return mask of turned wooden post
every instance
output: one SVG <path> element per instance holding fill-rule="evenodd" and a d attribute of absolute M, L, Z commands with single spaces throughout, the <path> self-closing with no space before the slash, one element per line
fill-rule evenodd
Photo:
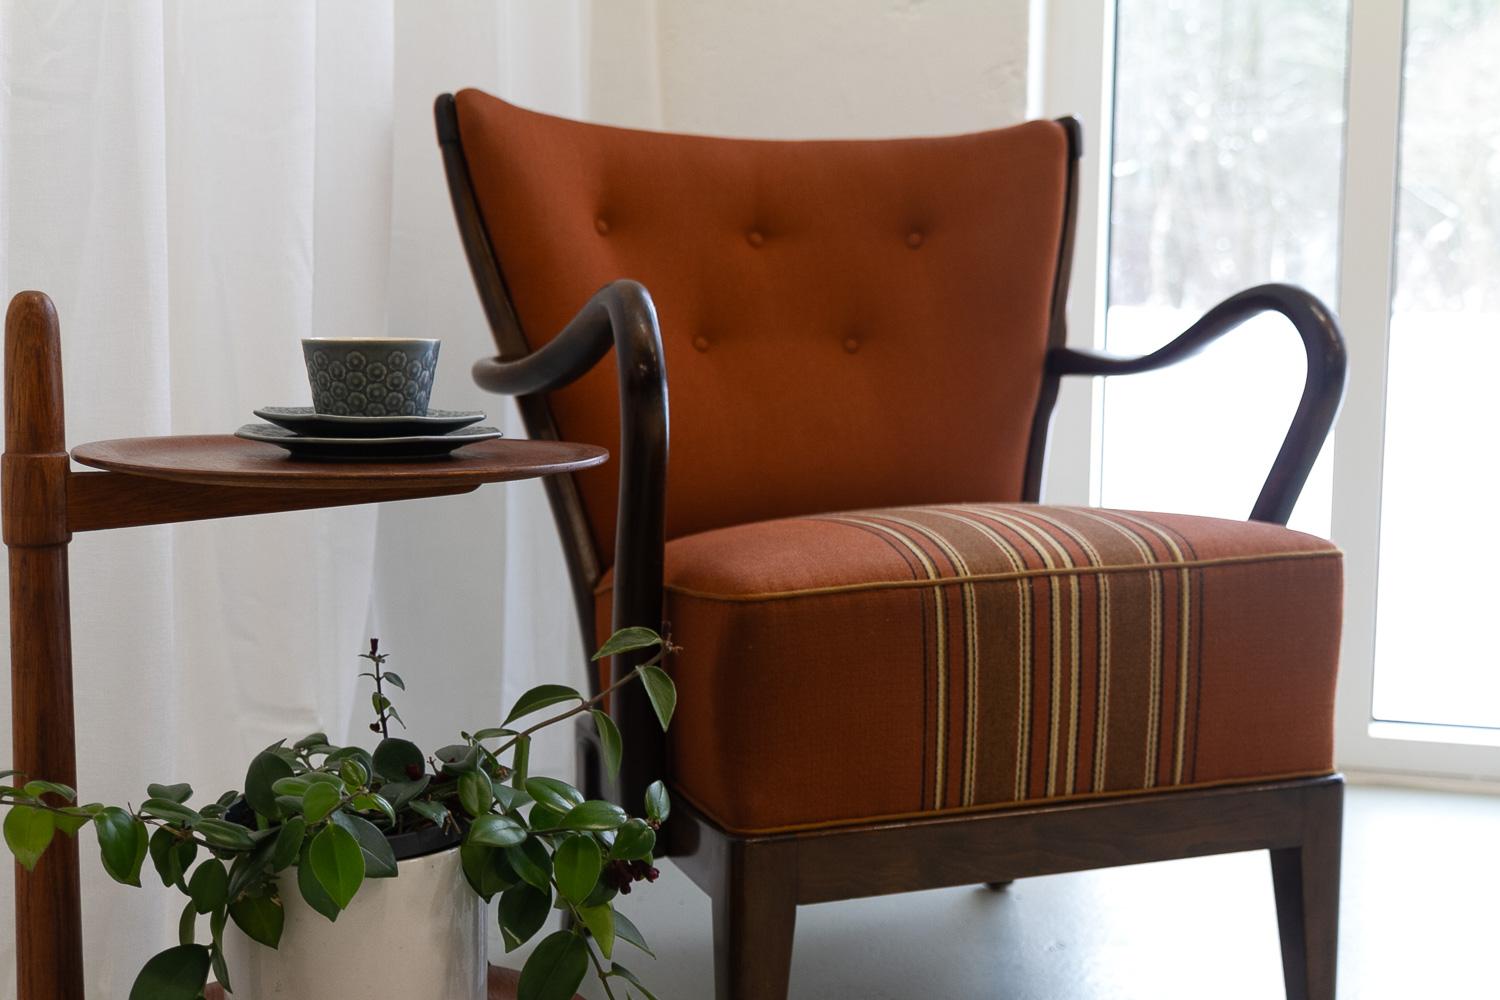
<path fill-rule="evenodd" d="M 0 467 L 0 496 L 3 500 L 3 538 L 9 557 L 13 767 L 27 775 L 76 786 L 75 731 L 69 618 L 67 490 L 69 463 L 65 442 L 59 323 L 51 299 L 37 291 L 16 294 L 7 311 L 5 330 L 5 450 Z M 16 866 L 16 927 L 19 1000 L 84 1000 L 78 848 L 75 839 L 59 834 L 31 874 Z"/>

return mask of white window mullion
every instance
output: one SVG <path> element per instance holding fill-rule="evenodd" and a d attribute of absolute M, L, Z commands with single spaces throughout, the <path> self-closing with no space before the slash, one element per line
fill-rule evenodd
<path fill-rule="evenodd" d="M 1402 0 L 1362 0 L 1352 5 L 1347 134 L 1339 310 L 1351 353 L 1348 390 L 1335 441 L 1333 536 L 1345 551 L 1346 587 L 1345 621 L 1336 731 L 1339 766 L 1352 771 L 1500 778 L 1500 731 L 1372 721 L 1382 491 L 1391 306 L 1394 280 L 1406 7 Z M 1387 619 L 1400 618 L 1402 608 L 1386 608 Z"/>
<path fill-rule="evenodd" d="M 1028 104 L 1032 115 L 1055 118 L 1071 114 L 1083 127 L 1084 155 L 1079 165 L 1079 199 L 1067 316 L 1070 346 L 1091 350 L 1103 347 L 1108 265 L 1108 215 L 1113 107 L 1114 51 L 1114 3 L 1100 0 L 1033 0 L 1031 16 L 1041 22 L 1040 42 L 1031 52 L 1033 82 L 1042 88 Z M 1043 499 L 1048 503 L 1085 505 L 1098 503 L 1102 379 L 1070 378 L 1063 381 L 1053 421 Z"/>

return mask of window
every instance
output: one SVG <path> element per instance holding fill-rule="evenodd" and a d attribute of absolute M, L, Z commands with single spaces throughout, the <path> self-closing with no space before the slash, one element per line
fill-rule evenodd
<path fill-rule="evenodd" d="M 1346 552 L 1346 621 L 1337 736 L 1341 767 L 1500 778 L 1500 667 L 1484 629 L 1500 588 L 1484 571 L 1496 420 L 1485 381 L 1500 359 L 1500 67 L 1500 0 L 1114 0 L 1051 0 L 1043 105 L 1050 114 L 1081 113 L 1105 171 L 1086 160 L 1073 311 L 1074 343 L 1122 354 L 1144 353 L 1168 341 L 1224 296 L 1264 280 L 1302 284 L 1337 308 L 1350 344 L 1349 390 L 1336 435 L 1304 492 L 1291 526 L 1332 536 Z M 1088 490 L 1105 505 L 1244 517 L 1293 412 L 1304 369 L 1297 337 L 1280 318 L 1261 318 L 1174 371 L 1122 379 L 1064 401 L 1061 476 L 1069 500 Z"/>

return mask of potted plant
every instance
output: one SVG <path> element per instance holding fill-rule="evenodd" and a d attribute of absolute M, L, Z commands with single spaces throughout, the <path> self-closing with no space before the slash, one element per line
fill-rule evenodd
<path fill-rule="evenodd" d="M 670 809 L 662 783 L 651 785 L 639 819 L 609 801 L 588 800 L 566 781 L 529 773 L 531 738 L 542 729 L 591 712 L 607 767 L 617 771 L 622 753 L 621 733 L 599 705 L 611 691 L 639 679 L 665 729 L 675 708 L 676 688 L 658 664 L 670 645 L 652 630 L 630 627 L 612 635 L 593 659 L 654 647 L 655 655 L 593 699 L 563 685 L 545 684 L 523 694 L 499 726 L 467 734 L 431 755 L 389 731 L 393 721 L 404 727 L 389 692 L 406 688 L 373 638 L 368 652 L 376 747 L 334 746 L 323 732 L 268 747 L 250 761 L 242 788 L 195 807 L 187 784 L 152 784 L 138 807 L 77 803 L 73 788 L 9 771 L 0 772 L 4 840 L 20 864 L 32 869 L 59 832 L 69 836 L 92 824 L 106 873 L 121 883 L 138 887 L 148 856 L 162 882 L 186 895 L 177 944 L 148 960 L 134 981 L 129 1000 L 198 1000 L 213 976 L 229 994 L 245 1000 L 379 995 L 424 1000 L 486 1000 L 485 903 L 499 896 L 499 922 L 507 952 L 535 937 L 554 909 L 566 913 L 568 927 L 543 938 L 522 967 L 517 994 L 525 1000 L 570 1000 L 592 967 L 608 996 L 652 995 L 613 955 L 618 943 L 649 951 L 639 931 L 612 903 L 633 881 L 656 879 L 652 862 L 657 830 Z"/>

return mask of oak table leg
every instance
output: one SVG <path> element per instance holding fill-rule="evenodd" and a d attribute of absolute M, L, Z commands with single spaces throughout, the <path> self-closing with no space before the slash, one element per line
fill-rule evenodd
<path fill-rule="evenodd" d="M 26 292 L 16 296 L 7 312 L 5 334 L 5 452 L 0 467 L 0 492 L 3 496 L 3 539 L 9 558 L 13 740 L 13 767 L 27 775 L 77 786 L 69 611 L 66 496 L 68 458 L 65 447 L 59 330 L 54 306 L 42 292 Z M 16 866 L 17 991 L 20 1000 L 84 1000 L 78 848 L 74 838 L 58 837 L 32 873 Z"/>

